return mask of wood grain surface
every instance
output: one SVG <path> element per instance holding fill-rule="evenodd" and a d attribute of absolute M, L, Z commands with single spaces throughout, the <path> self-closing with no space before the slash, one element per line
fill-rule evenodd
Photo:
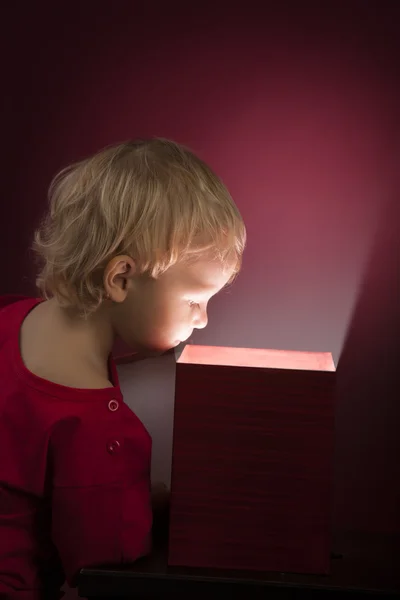
<path fill-rule="evenodd" d="M 171 494 L 169 565 L 307 573 L 329 573 L 330 527 L 334 426 L 334 404 L 333 399 L 335 372 L 261 368 L 198 364 L 177 361 Z"/>

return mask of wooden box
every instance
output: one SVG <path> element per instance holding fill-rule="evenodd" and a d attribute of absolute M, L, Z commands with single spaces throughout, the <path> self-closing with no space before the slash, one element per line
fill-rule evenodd
<path fill-rule="evenodd" d="M 330 530 L 334 429 L 334 398 L 335 368 L 331 354 L 187 345 L 177 361 L 172 466 L 169 565 L 182 566 L 325 574 L 329 572 L 330 552 Z"/>

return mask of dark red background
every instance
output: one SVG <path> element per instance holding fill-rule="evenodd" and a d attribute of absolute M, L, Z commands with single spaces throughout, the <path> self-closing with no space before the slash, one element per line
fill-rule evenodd
<path fill-rule="evenodd" d="M 33 292 L 34 286 L 29 248 L 32 231 L 45 205 L 48 182 L 59 168 L 105 145 L 131 137 L 161 135 L 187 144 L 212 163 L 228 184 L 246 220 L 250 237 L 243 272 L 230 296 L 218 298 L 210 315 L 210 327 L 198 339 L 204 343 L 294 349 L 331 350 L 339 361 L 335 493 L 335 527 L 380 532 L 400 531 L 399 418 L 399 226 L 398 147 L 399 89 L 398 68 L 399 36 L 395 2 L 270 3 L 270 9 L 253 9 L 249 3 L 212 9 L 203 4 L 145 8 L 134 2 L 107 3 L 107 10 L 94 3 L 15 3 L 2 14 L 2 181 L 0 213 L 2 270 L 1 292 Z"/>

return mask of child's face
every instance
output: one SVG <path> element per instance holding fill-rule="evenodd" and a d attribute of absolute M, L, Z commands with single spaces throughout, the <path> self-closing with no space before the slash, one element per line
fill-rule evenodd
<path fill-rule="evenodd" d="M 209 300 L 227 284 L 233 273 L 233 267 L 222 266 L 219 261 L 200 259 L 191 264 L 175 264 L 156 280 L 142 275 L 134 275 L 126 280 L 126 296 L 123 302 L 117 304 L 113 313 L 113 325 L 116 332 L 125 342 L 138 351 L 152 354 L 165 352 L 190 338 L 194 329 L 204 328 L 207 324 L 207 307 Z"/>

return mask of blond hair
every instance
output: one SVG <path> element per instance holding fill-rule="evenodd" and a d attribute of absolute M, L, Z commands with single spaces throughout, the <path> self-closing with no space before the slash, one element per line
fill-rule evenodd
<path fill-rule="evenodd" d="M 123 143 L 106 149 L 61 171 L 52 181 L 49 191 L 50 208 L 40 227 L 35 233 L 34 248 L 42 264 L 37 280 L 37 286 L 45 298 L 56 297 L 61 304 L 78 308 L 85 316 L 96 310 L 104 298 L 103 276 L 105 265 L 116 255 L 127 254 L 134 259 L 138 271 L 156 278 L 178 261 L 198 257 L 211 250 L 222 262 L 234 258 L 235 274 L 239 271 L 246 238 L 245 226 L 238 210 L 225 186 L 206 164 L 185 147 L 168 140 L 158 138 Z"/>

